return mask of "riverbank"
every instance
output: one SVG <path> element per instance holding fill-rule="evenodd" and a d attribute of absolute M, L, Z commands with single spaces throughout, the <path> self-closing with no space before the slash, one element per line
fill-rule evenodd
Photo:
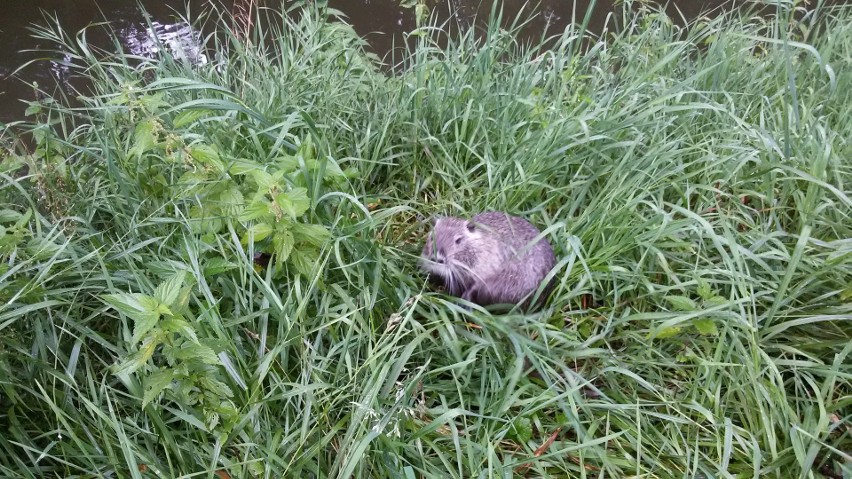
<path fill-rule="evenodd" d="M 205 64 L 94 53 L 81 39 L 47 26 L 39 35 L 59 43 L 69 66 L 87 74 L 96 90 L 75 110 L 62 98 L 47 98 L 29 107 L 36 147 L 26 151 L 10 130 L 3 132 L 0 258 L 0 430 L 0 470 L 4 477 L 84 476 L 173 477 L 194 474 L 223 477 L 470 477 L 501 475 L 537 477 L 842 477 L 849 474 L 852 278 L 850 180 L 852 8 L 836 7 L 798 21 L 749 19 L 738 14 L 696 23 L 685 34 L 666 16 L 646 8 L 576 55 L 583 35 L 570 28 L 546 54 L 531 54 L 494 26 L 483 41 L 466 35 L 439 49 L 425 29 L 399 75 L 385 75 L 350 28 L 314 13 L 270 23 L 273 42 L 264 44 L 220 30 L 221 48 Z M 527 315 L 469 311 L 427 283 L 415 264 L 432 214 L 470 215 L 487 208 L 527 216 L 547 233 L 559 257 L 556 289 L 541 313 Z"/>

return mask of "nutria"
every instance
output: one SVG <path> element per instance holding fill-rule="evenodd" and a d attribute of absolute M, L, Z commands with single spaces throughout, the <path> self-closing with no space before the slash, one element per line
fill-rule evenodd
<path fill-rule="evenodd" d="M 471 221 L 454 217 L 439 217 L 434 222 L 421 256 L 421 269 L 441 279 L 450 294 L 483 306 L 502 304 L 518 305 L 525 310 L 529 308 L 537 290 L 557 261 L 548 240 L 543 237 L 532 243 L 541 232 L 527 220 L 500 212 L 486 212 L 474 216 Z M 536 305 L 542 305 L 552 289 L 553 285 L 551 280 L 542 292 Z"/>

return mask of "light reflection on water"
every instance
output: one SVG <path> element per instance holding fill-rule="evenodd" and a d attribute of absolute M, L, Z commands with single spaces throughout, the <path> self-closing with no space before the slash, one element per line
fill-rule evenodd
<path fill-rule="evenodd" d="M 62 59 L 62 61 L 50 61 L 48 64 L 48 68 L 51 73 L 52 78 L 55 78 L 60 86 L 63 86 L 66 93 L 71 94 L 73 93 L 72 86 L 72 77 L 70 65 L 72 61 L 71 55 L 65 54 Z"/>
<path fill-rule="evenodd" d="M 169 23 L 151 21 L 150 26 L 146 23 L 140 24 L 125 22 L 115 30 L 125 52 L 141 58 L 155 60 L 163 49 L 177 61 L 195 65 L 204 65 L 208 63 L 208 57 L 204 47 L 202 33 L 194 29 L 184 21 Z M 71 66 L 74 59 L 71 55 L 65 54 L 60 58 L 41 63 L 41 69 L 33 68 L 29 80 L 35 81 L 43 88 L 53 82 L 71 98 L 76 97 L 82 84 L 74 78 L 74 72 Z M 13 99 L 6 96 L 0 96 L 0 122 L 7 122 L 22 118 L 9 113 L 14 110 L 5 104 Z M 0 72 L 4 77 L 12 71 L 9 67 L 0 66 Z M 27 87 L 28 96 L 22 98 L 32 97 L 32 87 Z M 0 84 L 0 88 L 6 83 L 10 83 L 10 79 Z"/>
<path fill-rule="evenodd" d="M 115 50 L 112 41 L 101 26 L 90 26 L 106 19 L 125 52 L 141 58 L 156 59 L 162 48 L 178 61 L 185 61 L 190 64 L 207 64 L 209 59 L 203 45 L 203 34 L 178 16 L 186 14 L 185 3 L 189 4 L 191 13 L 198 14 L 209 0 L 143 0 L 142 4 L 149 16 L 147 22 L 139 10 L 137 0 L 112 0 L 98 4 L 93 0 L 30 0 L 26 2 L 17 2 L 14 9 L 6 9 L 0 19 L 0 75 L 0 123 L 24 119 L 25 104 L 20 99 L 31 100 L 35 97 L 34 83 L 50 93 L 60 90 L 72 99 L 86 90 L 85 85 L 71 75 L 75 69 L 70 66 L 76 60 L 69 55 L 58 56 L 53 50 L 57 46 L 33 38 L 28 28 L 33 25 L 53 25 L 55 17 L 70 36 L 87 27 L 86 41 L 108 51 Z M 30 65 L 10 78 L 17 68 L 35 58 L 53 58 Z M 230 8 L 230 2 L 217 1 L 221 8 Z"/>
<path fill-rule="evenodd" d="M 208 60 L 202 46 L 202 34 L 185 22 L 169 24 L 153 21 L 151 27 L 132 24 L 119 30 L 119 34 L 128 51 L 135 55 L 152 59 L 156 58 L 162 46 L 173 57 L 179 61 L 186 61 L 193 64 L 206 64 Z"/>

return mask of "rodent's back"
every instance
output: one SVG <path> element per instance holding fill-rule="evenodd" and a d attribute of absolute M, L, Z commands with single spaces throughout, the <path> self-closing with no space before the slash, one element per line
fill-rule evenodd
<path fill-rule="evenodd" d="M 474 216 L 472 220 L 477 226 L 483 226 L 485 230 L 505 244 L 520 252 L 523 247 L 530 247 L 530 243 L 540 232 L 536 227 L 526 220 L 500 212 L 486 212 Z M 540 246 L 537 242 L 536 246 Z"/>
<path fill-rule="evenodd" d="M 526 220 L 502 212 L 492 211 L 476 215 L 469 221 L 460 218 L 444 217 L 437 220 L 424 248 L 422 265 L 426 270 L 443 278 L 450 293 L 482 305 L 493 304 L 520 304 L 523 299 L 533 295 L 556 262 L 555 256 L 548 241 L 543 237 L 536 239 L 541 232 Z M 544 291 L 544 296 L 548 295 L 552 285 L 548 285 Z M 529 301 L 524 301 L 523 308 L 529 307 Z"/>
<path fill-rule="evenodd" d="M 535 226 L 522 218 L 511 216 L 501 212 L 486 212 L 475 216 L 472 220 L 475 224 L 480 225 L 501 243 L 502 247 L 511 250 L 502 254 L 504 263 L 498 275 L 486 279 L 486 286 L 481 294 L 490 298 L 481 298 L 486 302 L 503 302 L 514 303 L 535 292 L 544 278 L 556 264 L 556 257 L 546 238 L 542 237 L 535 241 L 540 232 Z M 543 293 L 548 294 L 549 287 Z"/>

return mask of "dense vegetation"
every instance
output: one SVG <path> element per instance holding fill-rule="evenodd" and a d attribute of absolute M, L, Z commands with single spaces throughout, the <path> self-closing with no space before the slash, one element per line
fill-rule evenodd
<path fill-rule="evenodd" d="M 464 32 L 447 40 L 436 28 L 414 32 L 406 61 L 388 74 L 349 27 L 314 10 L 257 23 L 250 37 L 232 34 L 223 18 L 210 63 L 194 66 L 164 54 L 153 60 L 96 50 L 83 36 L 45 26 L 35 34 L 54 43 L 68 67 L 92 81 L 81 108 L 58 95 L 31 104 L 31 121 L 3 129 L 0 207 L 0 475 L 6 477 L 586 477 L 840 477 L 852 469 L 852 322 L 852 201 L 849 194 L 852 177 L 852 7 L 763 20 L 736 13 L 681 29 L 657 10 L 625 11 L 599 39 L 570 28 L 545 51 L 524 47 L 494 20 L 483 37 Z M 542 311 L 528 315 L 470 310 L 429 285 L 415 265 L 429 216 L 437 213 L 466 215 L 496 208 L 525 216 L 546 230 L 559 256 L 556 290 Z"/>

